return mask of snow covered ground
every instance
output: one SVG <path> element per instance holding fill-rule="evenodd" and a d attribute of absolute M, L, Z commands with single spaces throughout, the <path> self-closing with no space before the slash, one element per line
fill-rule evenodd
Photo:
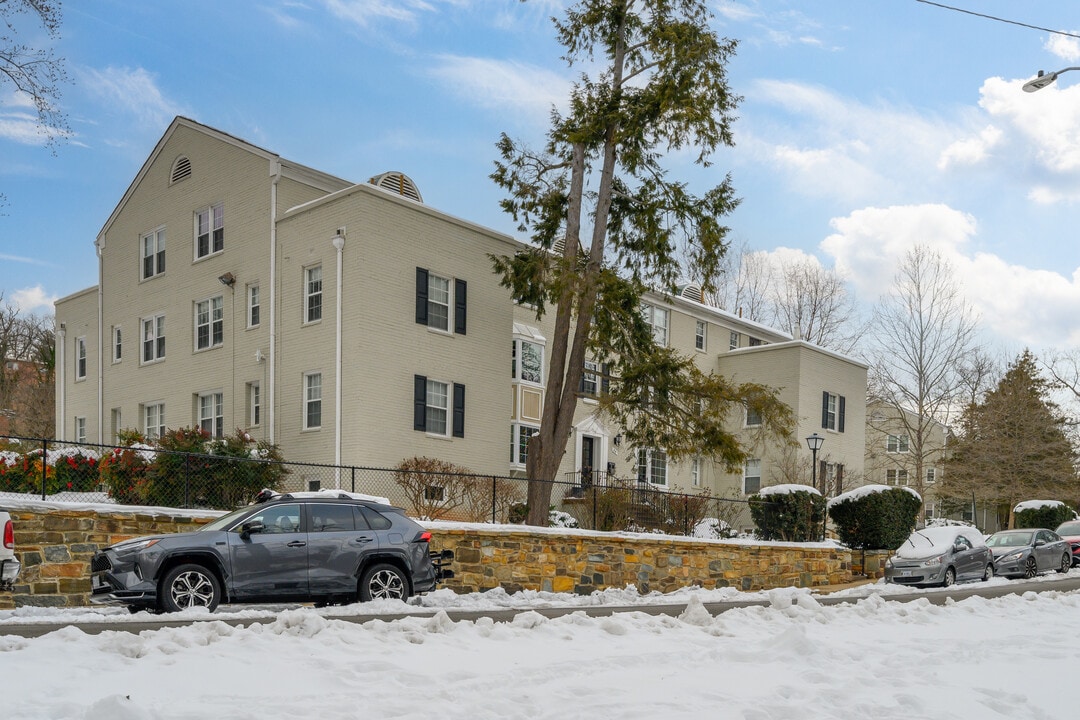
<path fill-rule="evenodd" d="M 585 597 L 533 592 L 509 595 L 501 591 L 459 596 L 443 589 L 408 604 L 386 601 L 344 608 L 220 609 L 213 618 L 273 617 L 272 623 L 237 626 L 213 621 L 134 634 L 114 630 L 91 636 L 72 626 L 32 639 L 0 634 L 0 715 L 6 719 L 152 720 L 216 717 L 244 720 L 371 718 L 620 718 L 735 718 L 755 720 L 818 718 L 1069 718 L 1076 704 L 1070 692 L 1080 655 L 1080 592 L 1045 591 L 990 600 L 973 598 L 936 607 L 923 598 L 903 604 L 889 598 L 923 591 L 876 584 L 843 591 L 866 598 L 853 605 L 821 606 L 810 591 L 791 589 L 754 593 L 694 590 L 640 597 L 634 589 L 610 590 Z M 641 604 L 648 601 L 686 604 L 678 617 L 631 612 L 600 619 L 575 613 L 552 620 L 527 611 L 510 623 L 450 621 L 445 609 Z M 4 624 L 87 620 L 120 622 L 132 618 L 124 609 L 21 609 L 0 612 L 0 632 Z M 766 598 L 770 604 L 710 616 L 701 602 Z M 410 610 L 417 615 L 394 621 L 345 622 L 334 617 Z M 206 611 L 186 611 L 206 619 Z"/>

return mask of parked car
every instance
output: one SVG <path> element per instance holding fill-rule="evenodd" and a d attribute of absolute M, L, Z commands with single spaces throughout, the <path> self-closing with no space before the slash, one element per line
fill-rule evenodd
<path fill-rule="evenodd" d="M 990 580 L 995 572 L 993 557 L 977 527 L 950 525 L 926 528 L 914 531 L 886 562 L 884 575 L 886 583 L 922 586 L 934 585 L 949 586 L 958 581 L 974 579 Z"/>
<path fill-rule="evenodd" d="M 10 590 L 20 571 L 20 563 L 15 554 L 14 531 L 14 524 L 8 512 L 0 510 L 0 537 L 2 541 L 0 545 L 0 590 Z"/>
<path fill-rule="evenodd" d="M 434 589 L 438 580 L 453 574 L 442 565 L 453 556 L 448 553 L 434 554 L 429 549 L 430 533 L 395 507 L 346 493 L 326 492 L 275 494 L 264 490 L 255 504 L 224 515 L 192 532 L 132 538 L 95 553 L 91 561 L 92 601 L 127 605 L 133 611 L 171 612 L 199 606 L 214 610 L 221 602 L 242 603 L 271 601 L 341 603 L 387 598 L 401 599 Z"/>
<path fill-rule="evenodd" d="M 1060 536 L 1071 545 L 1072 563 L 1073 566 L 1080 565 L 1080 520 L 1073 520 L 1061 524 L 1055 531 Z"/>
<path fill-rule="evenodd" d="M 1072 562 L 1071 546 L 1055 532 L 1045 529 L 1030 529 L 1000 530 L 988 537 L 986 542 L 993 553 L 998 574 L 1003 576 L 1031 578 L 1042 572 L 1053 569 L 1061 573 L 1069 572 Z"/>

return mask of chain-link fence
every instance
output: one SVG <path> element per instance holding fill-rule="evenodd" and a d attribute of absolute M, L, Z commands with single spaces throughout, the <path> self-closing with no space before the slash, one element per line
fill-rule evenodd
<path fill-rule="evenodd" d="M 0 498 L 35 498 L 58 501 L 229 510 L 247 503 L 264 487 L 281 492 L 337 489 L 383 498 L 417 518 L 473 522 L 511 523 L 524 521 L 528 480 L 521 477 L 398 468 L 381 468 L 289 462 L 261 457 L 255 448 L 245 455 L 167 450 L 143 444 L 115 446 L 7 436 L 0 436 L 9 449 L 0 451 Z M 571 473 L 551 483 L 551 524 L 588 529 L 650 531 L 687 535 L 724 536 L 748 518 L 748 500 L 716 497 L 709 492 L 680 494 L 607 473 Z"/>

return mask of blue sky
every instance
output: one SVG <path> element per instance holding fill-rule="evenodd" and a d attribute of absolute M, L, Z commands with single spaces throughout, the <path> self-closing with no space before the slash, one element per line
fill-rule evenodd
<path fill-rule="evenodd" d="M 679 155 L 669 158 L 672 174 L 702 191 L 730 171 L 742 204 L 728 220 L 735 242 L 772 254 L 807 254 L 846 274 L 857 297 L 869 307 L 888 286 L 904 251 L 918 241 L 945 253 L 988 332 L 1010 347 L 1075 347 L 1080 341 L 1080 70 L 1031 95 L 1019 88 L 1038 71 L 1080 65 L 1080 40 L 955 12 L 914 0 L 846 0 L 713 2 L 716 30 L 740 43 L 729 69 L 732 88 L 742 97 L 733 148 L 722 150 L 706 172 Z M 8 197 L 0 219 L 0 292 L 26 311 L 50 312 L 52 300 L 96 284 L 94 238 L 171 119 L 180 113 L 318 169 L 359 182 L 383 171 L 400 170 L 416 181 L 426 204 L 514 235 L 513 222 L 498 209 L 500 191 L 489 179 L 499 132 L 540 145 L 551 105 L 562 103 L 574 74 L 562 64 L 549 18 L 563 7 L 557 0 L 304 0 L 147 2 L 139 0 L 65 2 L 62 33 L 55 50 L 67 59 L 72 83 L 64 87 L 61 108 L 69 116 L 71 136 L 52 156 L 28 123 L 33 116 L 9 86 L 0 85 L 0 191 Z M 955 0 L 951 4 L 1027 24 L 1080 34 L 1080 3 Z M 24 40 L 40 42 L 33 27 L 21 26 Z"/>

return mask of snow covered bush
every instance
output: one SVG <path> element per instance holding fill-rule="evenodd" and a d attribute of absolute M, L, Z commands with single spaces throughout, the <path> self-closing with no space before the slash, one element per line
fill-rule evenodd
<path fill-rule="evenodd" d="M 1076 518 L 1076 513 L 1062 502 L 1054 500 L 1032 500 L 1019 503 L 1014 507 L 1015 527 L 1022 528 L 1045 528 L 1053 530 L 1064 522 Z"/>
<path fill-rule="evenodd" d="M 899 547 L 915 528 L 922 501 L 920 495 L 910 488 L 879 485 L 867 485 L 840 495 L 828 502 L 828 512 L 836 527 L 840 541 L 852 549 L 878 549 L 893 550 Z"/>
<path fill-rule="evenodd" d="M 559 528 L 579 528 L 579 524 L 576 518 L 565 512 L 552 509 L 549 510 L 549 526 Z"/>
<path fill-rule="evenodd" d="M 764 488 L 750 497 L 750 512 L 757 529 L 756 535 L 762 540 L 778 540 L 794 542 L 806 542 L 820 539 L 825 510 L 825 500 L 816 489 L 808 485 L 784 484 Z"/>

